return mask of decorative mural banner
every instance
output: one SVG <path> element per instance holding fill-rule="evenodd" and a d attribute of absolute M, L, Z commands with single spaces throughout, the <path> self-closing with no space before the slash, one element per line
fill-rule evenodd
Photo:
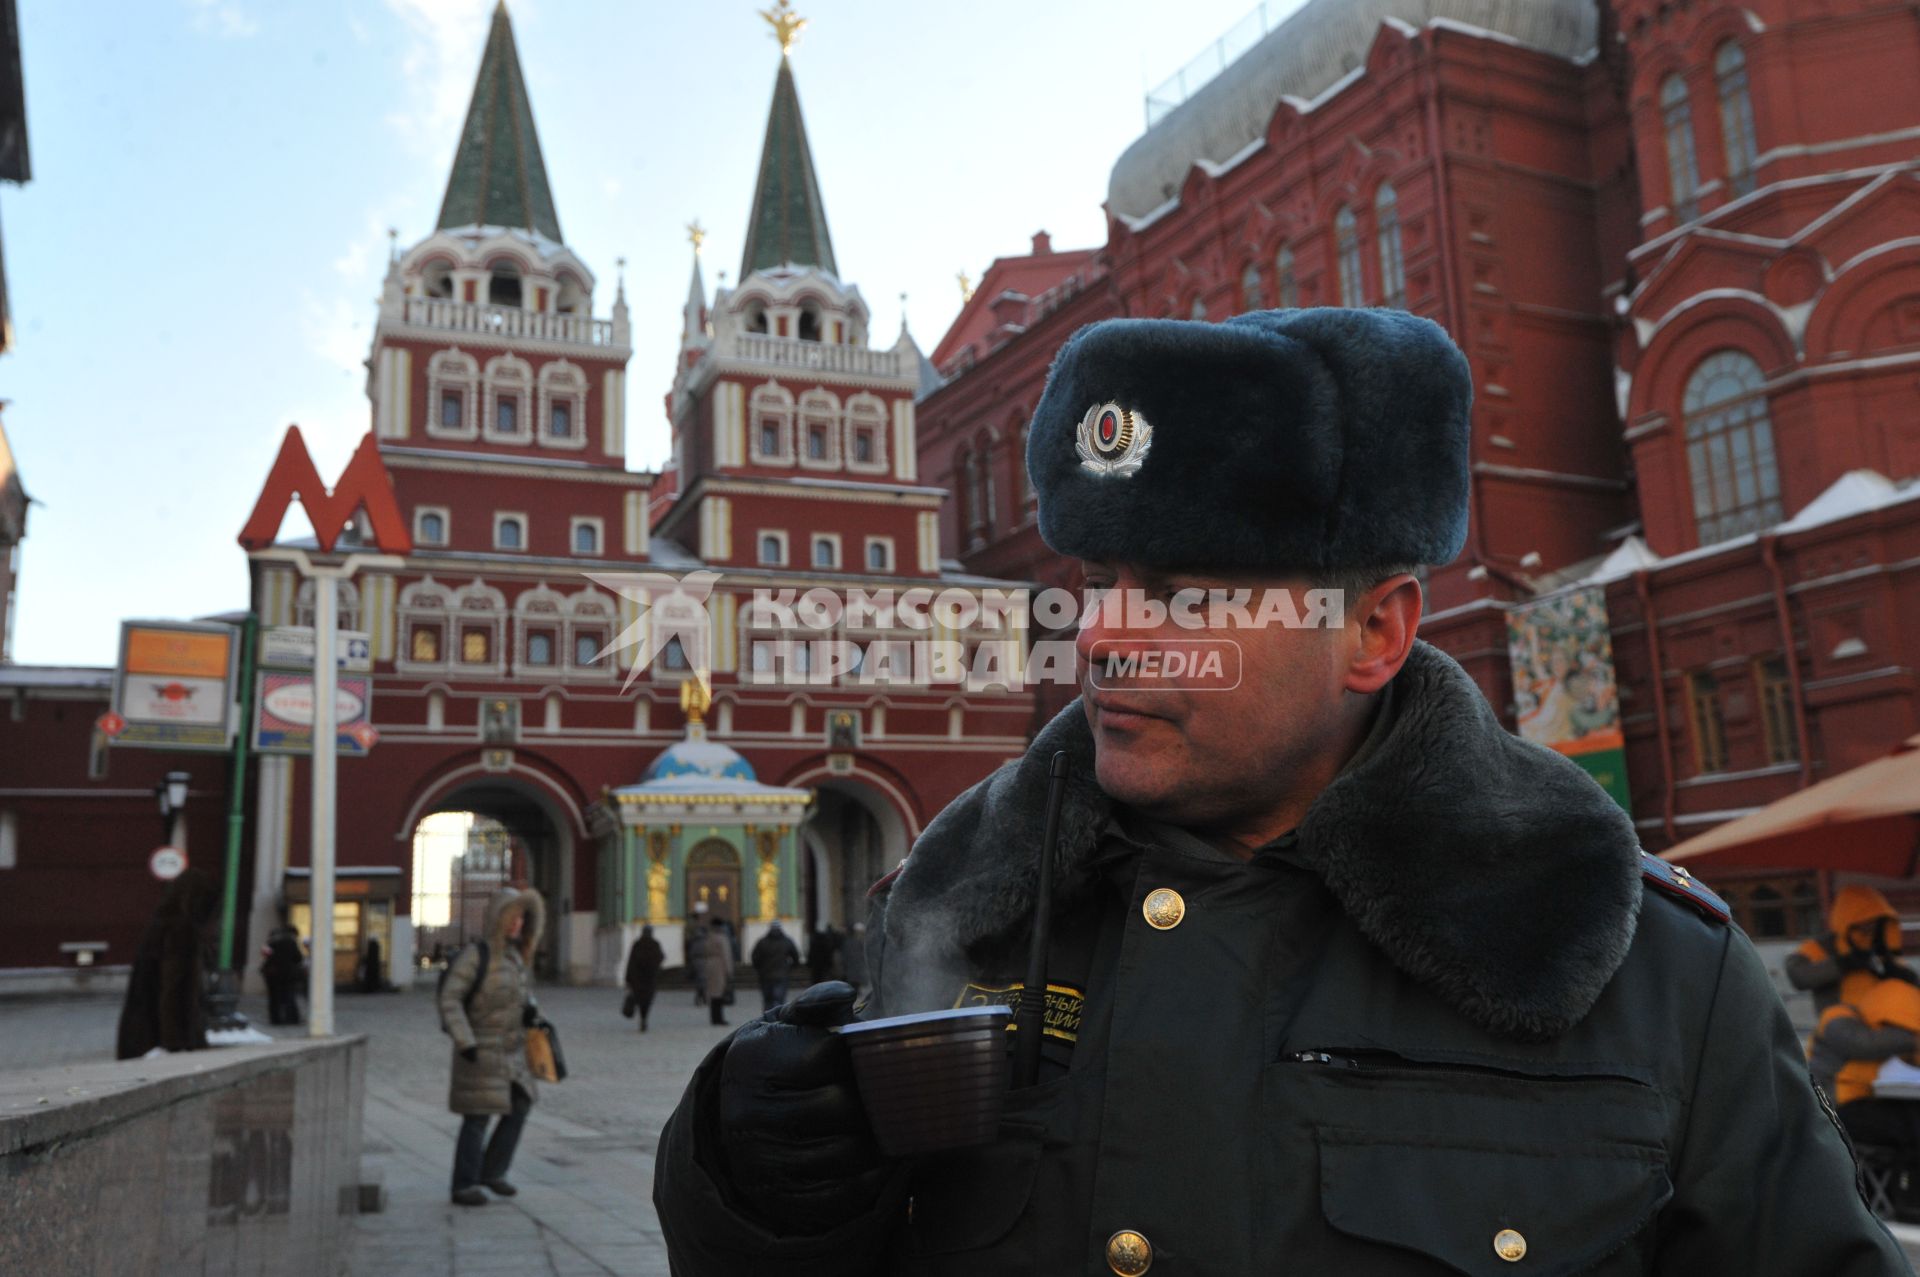
<path fill-rule="evenodd" d="M 1626 810 L 1631 811 L 1615 671 L 1604 588 L 1590 587 L 1545 598 L 1507 613 L 1508 639 L 1519 735 L 1574 759 Z"/>

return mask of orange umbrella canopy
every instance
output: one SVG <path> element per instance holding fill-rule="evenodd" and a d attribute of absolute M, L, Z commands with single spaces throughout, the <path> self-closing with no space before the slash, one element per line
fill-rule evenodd
<path fill-rule="evenodd" d="M 1907 739 L 1895 752 L 1828 779 L 1677 845 L 1664 854 L 1666 860 L 1708 866 L 1846 870 L 1890 877 L 1912 877 L 1920 866 L 1920 734 Z"/>

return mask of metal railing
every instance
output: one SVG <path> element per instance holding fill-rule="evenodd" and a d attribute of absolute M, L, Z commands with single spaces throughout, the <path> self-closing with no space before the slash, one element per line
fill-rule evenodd
<path fill-rule="evenodd" d="M 404 299 L 403 322 L 409 325 L 459 332 L 470 332 L 504 337 L 537 339 L 591 346 L 614 346 L 612 322 L 587 316 L 529 311 L 517 307 L 463 302 L 439 298 L 411 297 Z"/>
<path fill-rule="evenodd" d="M 1145 95 L 1145 124 L 1149 129 L 1187 100 L 1268 34 L 1299 6 L 1299 0 L 1263 0 L 1260 4 L 1173 75 Z"/>
<path fill-rule="evenodd" d="M 878 377 L 896 377 L 904 375 L 901 356 L 892 349 L 878 350 L 866 347 L 825 343 L 754 333 L 737 333 L 722 342 L 717 355 L 779 366 Z"/>

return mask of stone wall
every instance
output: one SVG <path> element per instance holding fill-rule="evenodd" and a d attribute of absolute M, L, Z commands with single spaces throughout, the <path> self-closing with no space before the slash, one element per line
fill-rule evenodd
<path fill-rule="evenodd" d="M 134 1274 L 335 1274 L 342 1271 L 357 1203 L 366 1053 L 363 1037 L 195 1051 L 152 1059 L 0 1073 L 0 1272 L 52 1277 Z"/>

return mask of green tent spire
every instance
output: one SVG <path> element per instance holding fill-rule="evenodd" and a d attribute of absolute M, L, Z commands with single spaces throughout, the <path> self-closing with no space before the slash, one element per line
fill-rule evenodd
<path fill-rule="evenodd" d="M 776 81 L 746 238 L 741 274 L 742 280 L 756 271 L 784 266 L 814 267 L 838 278 L 822 199 L 789 59 L 783 55 Z"/>
<path fill-rule="evenodd" d="M 532 230 L 558 243 L 562 238 L 506 5 L 502 0 L 495 11 L 437 225 L 442 228 L 470 225 L 489 225 Z"/>

